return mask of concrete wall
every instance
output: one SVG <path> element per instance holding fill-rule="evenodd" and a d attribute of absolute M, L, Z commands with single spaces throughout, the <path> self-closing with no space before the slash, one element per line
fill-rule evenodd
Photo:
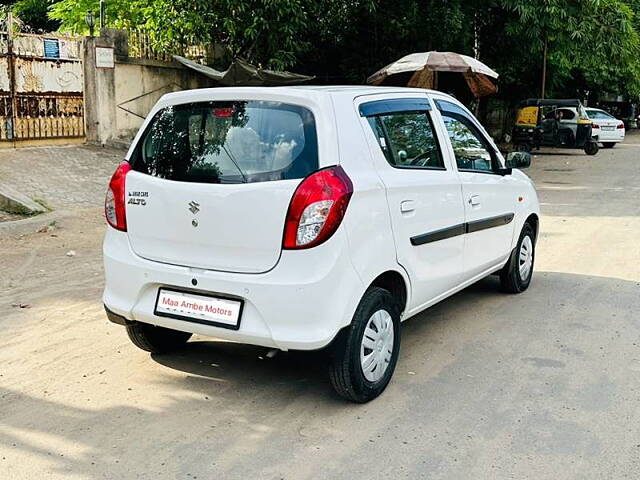
<path fill-rule="evenodd" d="M 130 141 L 142 124 L 143 120 L 160 97 L 166 93 L 180 90 L 206 87 L 210 84 L 207 78 L 184 68 L 178 64 L 172 64 L 149 60 L 126 59 L 120 58 L 116 61 L 115 76 L 116 128 L 116 138 L 125 141 Z"/>
<path fill-rule="evenodd" d="M 86 39 L 83 46 L 83 51 L 85 86 L 85 108 L 87 139 L 89 143 L 126 145 L 132 140 L 144 119 L 158 99 L 166 93 L 180 90 L 206 87 L 211 85 L 211 80 L 175 62 L 166 62 L 128 57 L 128 49 L 126 32 L 105 29 L 100 37 Z M 95 47 L 105 47 L 114 48 L 115 58 L 114 68 L 96 68 L 95 55 Z"/>
<path fill-rule="evenodd" d="M 114 44 L 111 40 L 99 37 L 87 37 L 82 44 L 84 76 L 85 113 L 86 135 L 87 142 L 104 145 L 112 141 L 117 134 L 116 119 L 114 68 L 96 68 L 96 47 L 112 48 Z"/>

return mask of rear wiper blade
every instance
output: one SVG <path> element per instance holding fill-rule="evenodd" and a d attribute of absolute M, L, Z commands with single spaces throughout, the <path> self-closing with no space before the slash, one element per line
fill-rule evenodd
<path fill-rule="evenodd" d="M 239 166 L 235 159 L 231 154 L 224 144 L 221 146 L 224 151 L 228 156 L 230 160 L 231 160 L 238 170 L 243 179 L 243 183 L 248 183 L 248 180 L 241 168 Z"/>

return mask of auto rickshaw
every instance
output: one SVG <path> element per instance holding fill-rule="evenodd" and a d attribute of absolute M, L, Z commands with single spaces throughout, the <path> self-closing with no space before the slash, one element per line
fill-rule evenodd
<path fill-rule="evenodd" d="M 587 155 L 596 155 L 599 150 L 598 144 L 592 136 L 592 122 L 587 115 L 583 106 L 579 100 L 571 99 L 529 99 L 520 103 L 517 108 L 516 121 L 513 129 L 512 142 L 516 150 L 530 152 L 543 146 L 547 146 L 559 148 L 576 148 L 583 149 Z"/>

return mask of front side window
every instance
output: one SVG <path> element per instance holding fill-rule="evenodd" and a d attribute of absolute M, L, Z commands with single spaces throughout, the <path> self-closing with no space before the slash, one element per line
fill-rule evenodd
<path fill-rule="evenodd" d="M 131 159 L 134 170 L 162 178 L 179 181 L 209 183 L 244 183 L 303 178 L 318 169 L 318 152 L 315 123 L 312 113 L 303 107 L 275 102 L 253 101 L 223 101 L 219 102 L 202 102 L 166 107 L 156 114 L 145 131 Z"/>
<path fill-rule="evenodd" d="M 400 168 L 411 168 L 444 169 L 444 164 L 428 113 L 424 111 L 416 112 L 393 112 L 367 117 L 369 122 L 388 161 L 392 166 Z"/>
<path fill-rule="evenodd" d="M 452 145 L 457 165 L 459 170 L 474 171 L 485 172 L 485 173 L 494 171 L 494 161 L 491 148 L 475 126 L 466 118 L 460 115 L 455 114 L 444 111 L 442 113 L 444 122 Z"/>

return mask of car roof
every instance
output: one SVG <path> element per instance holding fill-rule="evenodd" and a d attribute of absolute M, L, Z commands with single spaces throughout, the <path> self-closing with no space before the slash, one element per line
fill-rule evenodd
<path fill-rule="evenodd" d="M 442 94 L 442 92 L 418 88 L 400 87 L 388 87 L 352 85 L 317 86 L 309 85 L 297 86 L 259 87 L 219 87 L 185 90 L 165 94 L 160 101 L 164 104 L 177 104 L 192 101 L 201 101 L 206 97 L 215 97 L 221 95 L 228 98 L 235 95 L 240 99 L 255 96 L 289 96 L 293 98 L 341 97 L 343 99 L 353 99 L 364 95 L 408 93 L 433 94 Z"/>

